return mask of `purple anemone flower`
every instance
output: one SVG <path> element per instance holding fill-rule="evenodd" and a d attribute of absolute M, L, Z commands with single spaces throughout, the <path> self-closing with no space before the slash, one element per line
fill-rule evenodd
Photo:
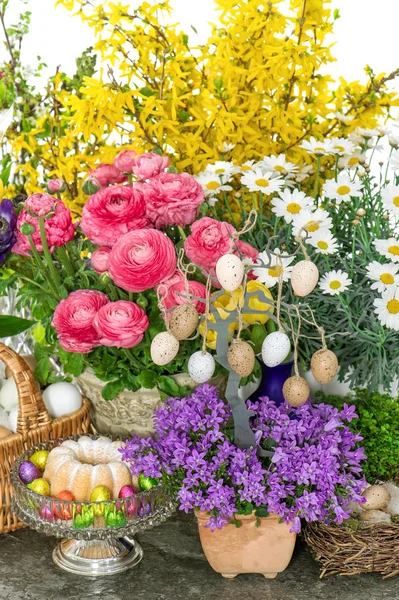
<path fill-rule="evenodd" d="M 4 198 L 0 203 L 0 263 L 4 262 L 9 251 L 16 241 L 16 238 L 14 234 L 15 226 L 16 228 L 17 216 L 12 201 Z"/>

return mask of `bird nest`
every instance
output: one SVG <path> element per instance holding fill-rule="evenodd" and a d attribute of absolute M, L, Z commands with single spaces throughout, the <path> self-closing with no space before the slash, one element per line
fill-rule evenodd
<path fill-rule="evenodd" d="M 310 546 L 317 560 L 322 565 L 321 578 L 332 575 L 354 575 L 369 572 L 377 572 L 382 574 L 384 579 L 399 574 L 399 523 L 382 523 L 364 524 L 355 519 L 349 519 L 341 525 L 333 524 L 328 525 L 318 522 L 307 524 L 304 534 L 306 541 Z"/>

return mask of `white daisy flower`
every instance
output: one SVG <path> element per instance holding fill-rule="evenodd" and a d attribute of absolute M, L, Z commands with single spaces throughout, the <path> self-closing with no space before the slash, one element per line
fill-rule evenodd
<path fill-rule="evenodd" d="M 398 239 L 392 237 L 387 239 L 376 239 L 373 243 L 378 253 L 383 256 L 395 262 L 399 262 L 399 239 Z"/>
<path fill-rule="evenodd" d="M 280 154 L 277 156 L 265 156 L 259 165 L 267 171 L 274 172 L 281 175 L 295 174 L 298 170 L 298 166 L 295 164 L 286 160 L 285 154 Z"/>
<path fill-rule="evenodd" d="M 382 293 L 382 297 L 374 299 L 375 313 L 379 321 L 384 325 L 393 330 L 399 331 L 399 288 L 392 288 Z"/>
<path fill-rule="evenodd" d="M 254 161 L 256 160 L 248 160 L 240 166 L 238 167 L 239 171 L 241 174 L 245 174 L 246 172 L 251 171 L 259 164 Z"/>
<path fill-rule="evenodd" d="M 213 164 L 206 165 L 205 172 L 207 173 L 211 173 L 218 176 L 222 178 L 223 183 L 226 183 L 231 180 L 232 176 L 240 170 L 232 163 L 227 161 L 217 161 Z"/>
<path fill-rule="evenodd" d="M 358 168 L 359 164 L 363 164 L 366 160 L 366 156 L 359 151 L 355 151 L 350 155 L 341 157 L 339 160 L 338 165 L 341 169 L 345 169 Z"/>
<path fill-rule="evenodd" d="M 399 286 L 399 265 L 395 265 L 394 263 L 390 263 L 382 264 L 376 261 L 372 261 L 366 268 L 367 274 L 367 278 L 375 282 L 371 285 L 371 289 L 381 293 L 384 291 L 393 287 Z"/>
<path fill-rule="evenodd" d="M 382 190 L 381 195 L 384 206 L 395 216 L 399 216 L 399 186 L 388 185 L 385 189 Z"/>
<path fill-rule="evenodd" d="M 388 135 L 388 139 L 389 143 L 393 148 L 397 149 L 399 146 L 399 133 L 395 132 L 393 132 Z"/>
<path fill-rule="evenodd" d="M 333 254 L 337 252 L 339 248 L 337 241 L 329 230 L 325 229 L 320 229 L 312 234 L 308 240 L 305 240 L 315 248 L 317 253 L 328 255 Z"/>
<path fill-rule="evenodd" d="M 346 273 L 341 270 L 333 270 L 326 273 L 321 279 L 319 283 L 319 287 L 323 292 L 323 294 L 336 295 L 340 294 L 346 290 L 351 284 L 351 281 Z"/>
<path fill-rule="evenodd" d="M 296 236 L 301 232 L 302 237 L 305 237 L 305 232 L 312 234 L 321 229 L 325 229 L 329 230 L 332 226 L 332 220 L 327 211 L 319 208 L 313 211 L 305 209 L 293 217 L 293 235 Z"/>
<path fill-rule="evenodd" d="M 271 173 L 264 173 L 260 168 L 256 168 L 254 171 L 248 172 L 241 178 L 241 183 L 245 186 L 251 191 L 260 191 L 268 195 L 280 190 L 284 182 L 280 176 L 275 176 Z"/>
<path fill-rule="evenodd" d="M 349 115 L 345 115 L 342 113 L 338 111 L 334 113 L 334 116 L 339 120 L 344 123 L 348 123 L 354 120 L 356 118 L 353 116 Z"/>
<path fill-rule="evenodd" d="M 332 154 L 332 145 L 329 139 L 322 140 L 318 140 L 312 136 L 309 140 L 305 140 L 299 145 L 310 154 L 313 154 L 317 156 L 322 156 Z"/>
<path fill-rule="evenodd" d="M 211 172 L 204 171 L 195 176 L 196 181 L 200 184 L 203 190 L 204 194 L 206 198 L 214 196 L 223 191 L 231 191 L 232 187 L 223 183 L 223 177 L 222 179 L 217 175 Z"/>
<path fill-rule="evenodd" d="M 362 197 L 362 191 L 363 186 L 361 182 L 352 181 L 348 175 L 344 173 L 340 173 L 338 176 L 337 181 L 331 180 L 326 181 L 323 186 L 323 194 L 330 199 L 335 199 L 338 206 L 343 201 L 349 202 L 352 197 Z"/>
<path fill-rule="evenodd" d="M 287 223 L 291 223 L 295 215 L 299 214 L 303 210 L 313 205 L 314 201 L 313 197 L 308 197 L 305 193 L 295 189 L 292 192 L 287 189 L 283 191 L 279 191 L 280 198 L 275 197 L 270 201 L 273 207 L 272 210 L 278 217 L 283 217 Z"/>
<path fill-rule="evenodd" d="M 392 168 L 395 172 L 399 170 L 399 152 L 398 150 L 394 152 L 393 152 L 389 159 L 389 163 Z"/>
<path fill-rule="evenodd" d="M 330 138 L 332 146 L 332 153 L 340 156 L 350 154 L 355 150 L 355 144 L 351 141 L 346 138 Z"/>
<path fill-rule="evenodd" d="M 364 138 L 371 138 L 375 136 L 379 136 L 381 131 L 377 128 L 372 129 L 368 128 L 362 128 L 358 127 L 354 132 Z"/>
<path fill-rule="evenodd" d="M 235 148 L 236 144 L 229 144 L 225 142 L 217 149 L 223 153 L 229 152 Z"/>
<path fill-rule="evenodd" d="M 282 278 L 283 282 L 287 282 L 291 277 L 293 266 L 289 266 L 295 258 L 294 256 L 288 256 L 287 252 L 281 252 L 279 248 L 273 249 L 273 253 L 280 256 L 278 261 L 277 256 L 272 255 L 270 260 L 266 251 L 259 253 L 258 258 L 262 260 L 267 265 L 271 262 L 269 267 L 260 266 L 253 268 L 253 273 L 257 278 L 258 281 L 266 285 L 267 288 L 272 288 L 278 281 L 280 275 Z M 259 261 L 258 265 L 262 265 Z M 279 264 L 277 266 L 277 260 Z"/>

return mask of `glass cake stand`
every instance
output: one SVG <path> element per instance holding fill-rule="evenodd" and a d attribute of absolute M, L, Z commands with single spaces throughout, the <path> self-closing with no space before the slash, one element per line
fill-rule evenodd
<path fill-rule="evenodd" d="M 132 537 L 137 533 L 160 524 L 173 514 L 175 506 L 168 490 L 160 484 L 147 491 L 140 492 L 131 497 L 103 502 L 89 502 L 67 501 L 37 494 L 25 486 L 19 478 L 19 467 L 22 461 L 29 460 L 30 456 L 38 450 L 50 450 L 66 439 L 78 440 L 77 436 L 40 444 L 24 453 L 13 465 L 11 479 L 15 490 L 12 508 L 21 520 L 32 528 L 47 535 L 63 538 L 53 552 L 53 560 L 60 568 L 75 574 L 94 577 L 115 574 L 133 567 L 139 563 L 143 556 L 143 551 L 139 543 Z M 89 436 L 95 439 L 100 436 Z"/>

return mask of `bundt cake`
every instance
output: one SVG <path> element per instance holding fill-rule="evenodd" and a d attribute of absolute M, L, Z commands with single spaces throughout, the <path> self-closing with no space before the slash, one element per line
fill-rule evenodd
<path fill-rule="evenodd" d="M 81 436 L 78 441 L 68 440 L 50 451 L 43 476 L 50 484 L 52 496 L 56 496 L 60 491 L 69 490 L 78 501 L 89 501 L 91 492 L 96 486 L 103 485 L 109 489 L 113 498 L 117 498 L 121 488 L 126 485 L 132 485 L 132 477 L 129 467 L 121 460 L 121 453 L 117 450 L 124 446 L 124 442 L 118 441 L 112 442 L 109 438 L 101 437 L 94 439 L 87 436 Z"/>

